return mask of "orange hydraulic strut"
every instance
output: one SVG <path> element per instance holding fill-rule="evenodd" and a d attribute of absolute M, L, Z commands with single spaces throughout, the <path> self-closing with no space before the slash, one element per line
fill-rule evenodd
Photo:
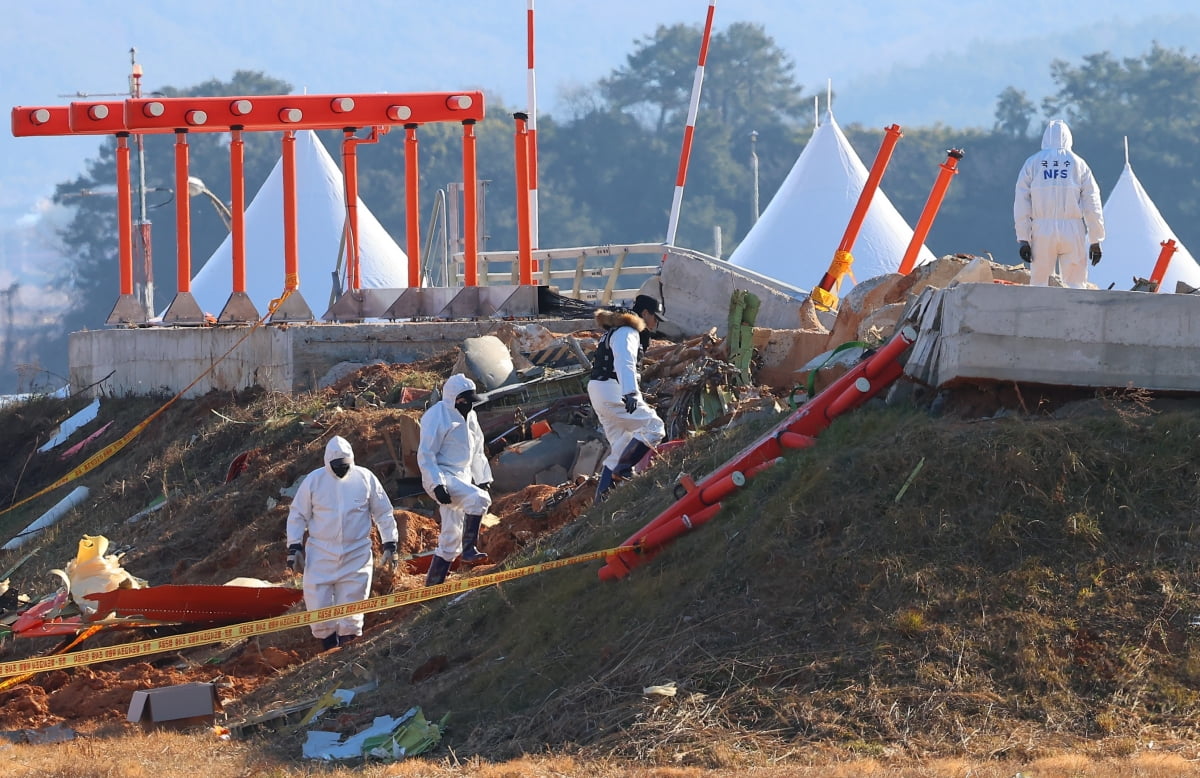
<path fill-rule="evenodd" d="M 475 120 L 467 119 L 462 122 L 463 128 L 463 179 L 464 189 L 463 193 L 464 205 L 463 227 L 464 241 L 464 285 L 469 286 L 478 286 L 478 225 L 477 218 L 478 200 L 477 195 L 478 185 L 476 137 L 474 131 Z"/>
<path fill-rule="evenodd" d="M 358 199 L 358 168 L 357 145 L 361 143 L 377 143 L 381 134 L 386 134 L 390 128 L 386 126 L 380 127 L 372 127 L 368 137 L 360 138 L 356 136 L 357 128 L 347 127 L 343 129 L 343 144 L 342 148 L 344 177 L 344 194 L 347 212 L 346 268 L 347 288 L 351 291 L 358 291 L 361 287 L 360 264 L 360 251 L 357 207 Z"/>
<path fill-rule="evenodd" d="M 282 140 L 283 221 L 283 241 L 285 268 L 285 292 L 296 292 L 299 288 L 298 243 L 298 214 L 297 203 L 295 135 L 294 131 L 285 131 Z"/>
<path fill-rule="evenodd" d="M 819 285 L 811 293 L 814 303 L 826 309 L 834 309 L 837 304 L 837 298 L 833 291 L 834 287 L 850 269 L 853 259 L 850 252 L 860 230 L 871 201 L 888 164 L 897 142 L 902 136 L 900 125 L 894 124 L 885 129 L 885 135 L 846 229 L 829 269 L 824 275 Z"/>
<path fill-rule="evenodd" d="M 121 296 L 129 296 L 133 295 L 133 263 L 131 221 L 132 204 L 130 198 L 130 150 L 128 141 L 129 132 L 117 133 L 116 159 L 117 163 L 118 217 L 119 279 Z"/>
<path fill-rule="evenodd" d="M 245 257 L 245 198 L 244 175 L 244 144 L 241 127 L 231 128 L 230 155 L 231 185 L 231 250 L 232 272 L 232 293 L 237 294 L 244 294 L 246 290 Z"/>
<path fill-rule="evenodd" d="M 416 133 L 419 124 L 412 123 L 404 125 L 406 133 L 405 140 L 406 203 L 407 222 L 408 284 L 410 288 L 422 287 L 420 269 L 419 181 L 419 163 L 418 158 L 419 144 Z"/>
<path fill-rule="evenodd" d="M 186 129 L 177 129 L 176 133 L 175 154 L 176 191 L 177 251 L 177 291 L 184 293 L 190 292 L 191 269 L 190 264 L 190 202 L 188 185 L 189 151 Z"/>
<path fill-rule="evenodd" d="M 1159 243 L 1162 247 L 1150 280 L 1156 285 L 1156 290 L 1160 287 L 1169 265 L 1171 259 L 1177 250 L 1176 240 L 1172 239 L 1168 239 Z"/>
<path fill-rule="evenodd" d="M 898 273 L 906 275 L 912 271 L 919 249 L 924 242 L 935 217 L 943 201 L 952 177 L 958 172 L 957 165 L 964 155 L 963 149 L 951 149 L 946 152 L 948 156 L 945 162 L 939 166 L 939 172 L 916 226 L 913 236 L 898 269 Z"/>
<path fill-rule="evenodd" d="M 519 284 L 523 286 L 531 285 L 533 272 L 532 243 L 530 228 L 529 188 L 530 184 L 529 173 L 529 135 L 527 127 L 527 115 L 521 111 L 513 114 L 516 125 L 515 140 L 517 201 L 516 199 L 519 275 Z"/>

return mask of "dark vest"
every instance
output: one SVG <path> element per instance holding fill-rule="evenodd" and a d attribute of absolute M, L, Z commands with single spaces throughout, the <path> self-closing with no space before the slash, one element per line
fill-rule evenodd
<path fill-rule="evenodd" d="M 610 341 L 612 336 L 620 327 L 609 330 L 602 336 L 593 355 L 593 363 L 590 380 L 606 381 L 616 379 L 617 375 L 615 371 L 615 358 Z M 644 330 L 639 332 L 639 347 L 636 359 L 639 365 L 650 340 L 650 334 Z"/>

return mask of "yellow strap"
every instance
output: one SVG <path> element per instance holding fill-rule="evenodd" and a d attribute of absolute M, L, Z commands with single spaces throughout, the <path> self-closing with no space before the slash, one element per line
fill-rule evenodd
<path fill-rule="evenodd" d="M 230 640 L 237 640 L 286 630 L 356 614 L 377 612 L 497 584 L 550 570 L 601 559 L 620 553 L 637 551 L 635 546 L 624 546 L 474 577 L 461 577 L 435 586 L 403 591 L 346 604 L 289 614 L 251 622 L 207 629 L 180 635 L 75 652 L 0 663 L 0 677 L 25 675 L 190 648 Z"/>
<path fill-rule="evenodd" d="M 830 267 L 829 274 L 839 281 L 845 274 L 849 272 L 854 259 L 850 251 L 837 250 Z"/>
<path fill-rule="evenodd" d="M 837 307 L 838 301 L 838 297 L 833 293 L 818 287 L 810 291 L 810 297 L 813 301 L 814 305 L 825 310 L 833 310 Z"/>

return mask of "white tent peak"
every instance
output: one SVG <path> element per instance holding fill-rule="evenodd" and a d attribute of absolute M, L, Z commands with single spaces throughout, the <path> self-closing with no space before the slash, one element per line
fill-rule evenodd
<path fill-rule="evenodd" d="M 1134 173 L 1129 161 L 1128 146 L 1126 141 L 1126 162 L 1119 178 L 1103 207 L 1106 238 L 1102 243 L 1103 254 L 1101 262 L 1089 269 L 1089 280 L 1099 288 L 1131 289 L 1134 277 L 1150 278 L 1165 241 L 1174 238 L 1177 248 L 1160 285 L 1160 291 L 1174 293 L 1180 280 L 1191 287 L 1200 287 L 1200 266 L 1164 219 Z"/>
<path fill-rule="evenodd" d="M 762 215 L 730 257 L 731 263 L 806 290 L 818 283 L 829 268 L 869 174 L 827 107 L 822 121 L 814 129 L 813 134 Z M 856 281 L 896 272 L 914 233 L 881 189 L 875 192 L 851 252 L 854 258 L 851 274 L 843 280 L 840 291 L 843 296 Z M 917 266 L 933 260 L 933 254 L 922 245 L 916 259 Z"/>
<path fill-rule="evenodd" d="M 343 175 L 314 131 L 307 130 L 296 133 L 297 246 L 300 292 L 317 316 L 328 307 L 334 287 L 334 272 L 339 276 L 338 289 L 345 289 L 345 268 L 343 232 L 347 222 Z M 285 285 L 283 234 L 282 155 L 264 183 L 247 207 L 245 217 L 246 292 L 261 315 L 266 313 L 271 300 L 280 297 Z M 359 198 L 357 212 L 360 261 L 360 285 L 365 288 L 406 288 L 408 257 Z M 228 236 L 192 278 L 192 294 L 202 310 L 215 316 L 221 312 L 232 291 L 232 236 Z"/>

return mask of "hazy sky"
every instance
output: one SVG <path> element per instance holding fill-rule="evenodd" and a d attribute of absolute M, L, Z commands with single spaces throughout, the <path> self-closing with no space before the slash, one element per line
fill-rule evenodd
<path fill-rule="evenodd" d="M 127 91 L 130 46 L 137 46 L 147 92 L 163 85 L 187 87 L 210 78 L 228 80 L 237 69 L 260 70 L 310 92 L 446 90 L 478 87 L 500 95 L 511 107 L 526 108 L 526 0 L 221 0 L 130 3 L 111 0 L 60 0 L 48 3 L 7 3 L 0 33 L 0 101 L 5 107 L 67 103 L 76 91 L 94 95 Z M 1072 46 L 1088 52 L 1087 26 L 1118 21 L 1130 23 L 1160 14 L 1194 13 L 1178 0 L 1101 0 L 1072 4 L 1022 0 L 928 0 L 919 4 L 851 0 L 805 4 L 796 0 L 717 0 L 714 26 L 719 30 L 738 20 L 759 23 L 794 60 L 797 80 L 810 92 L 831 80 L 839 95 L 833 107 L 840 122 L 931 124 L 944 119 L 933 112 L 939 98 L 944 110 L 971 97 L 971 81 L 959 83 L 952 94 L 914 96 L 880 117 L 854 95 L 867 94 L 891 71 L 948 55 L 1010 55 L 1015 63 L 1043 62 Z M 637 39 L 652 35 L 657 25 L 704 23 L 708 0 L 536 0 L 538 106 L 540 114 L 560 112 L 562 91 L 591 83 L 622 64 Z M 77 174 L 98 146 L 95 138 L 16 139 L 0 133 L 0 228 L 52 191 L 53 184 Z M 979 94 L 980 105 L 994 104 L 994 94 Z M 1146 49 L 1149 41 L 1136 41 L 1137 52 Z"/>

